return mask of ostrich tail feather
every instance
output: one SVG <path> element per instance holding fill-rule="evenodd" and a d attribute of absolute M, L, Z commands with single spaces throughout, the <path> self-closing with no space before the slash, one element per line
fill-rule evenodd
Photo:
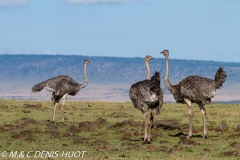
<path fill-rule="evenodd" d="M 226 77 L 226 73 L 222 67 L 220 67 L 216 73 L 215 78 L 216 89 L 219 89 L 225 81 L 227 76 Z"/>
<path fill-rule="evenodd" d="M 150 91 L 157 92 L 160 90 L 160 73 L 159 72 L 155 72 L 155 74 L 151 77 L 150 90 Z"/>
<path fill-rule="evenodd" d="M 160 86 L 160 73 L 158 72 L 154 72 L 156 73 L 152 76 L 150 86 L 150 91 L 156 93 L 158 96 L 159 94 L 159 102 L 158 102 L 159 104 L 156 108 L 156 114 L 159 114 L 162 107 L 163 98 L 162 94 L 163 94 L 161 89 Z"/>
<path fill-rule="evenodd" d="M 42 82 L 41 82 L 37 84 L 35 84 L 32 88 L 32 92 L 38 92 L 42 90 L 46 85 L 46 81 Z"/>

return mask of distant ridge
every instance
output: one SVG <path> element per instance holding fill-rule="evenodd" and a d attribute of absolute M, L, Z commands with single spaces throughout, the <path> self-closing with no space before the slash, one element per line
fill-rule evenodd
<path fill-rule="evenodd" d="M 129 101 L 128 95 L 128 91 L 131 85 L 136 82 L 145 78 L 146 71 L 143 58 L 132 58 L 110 57 L 71 55 L 0 55 L 0 67 L 1 71 L 0 76 L 0 97 L 5 98 L 21 97 L 21 99 L 49 99 L 48 92 L 39 93 L 39 95 L 31 93 L 31 87 L 36 83 L 58 75 L 68 75 L 77 81 L 81 83 L 83 82 L 83 59 L 89 59 L 92 63 L 87 66 L 87 75 L 89 79 L 89 86 L 79 92 L 78 96 L 73 98 L 69 95 L 68 99 L 89 100 L 99 100 L 122 101 Z M 240 63 L 221 62 L 193 60 L 182 60 L 170 59 L 170 79 L 173 84 L 177 83 L 186 76 L 193 75 L 198 75 L 210 78 L 214 78 L 217 69 L 221 66 L 227 71 L 227 79 L 223 86 L 223 89 L 217 91 L 216 97 L 212 100 L 221 101 L 238 101 L 240 98 L 238 95 L 240 95 L 239 89 L 240 85 Z M 152 76 L 155 71 L 160 71 L 162 80 L 165 75 L 165 62 L 164 58 L 156 58 L 150 62 L 151 74 Z M 161 86 L 165 94 L 165 101 L 171 101 L 171 97 L 166 89 L 163 80 L 161 81 Z"/>

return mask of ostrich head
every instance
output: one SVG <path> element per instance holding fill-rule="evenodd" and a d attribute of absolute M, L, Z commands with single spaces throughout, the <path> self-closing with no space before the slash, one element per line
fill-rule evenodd
<path fill-rule="evenodd" d="M 159 53 L 162 53 L 165 57 L 169 55 L 169 51 L 167 50 L 163 50 L 163 51 Z"/>
<path fill-rule="evenodd" d="M 149 61 L 155 58 L 151 57 L 153 56 L 148 55 L 145 56 L 145 61 Z"/>
<path fill-rule="evenodd" d="M 86 64 L 91 63 L 89 60 L 84 60 L 84 64 Z"/>

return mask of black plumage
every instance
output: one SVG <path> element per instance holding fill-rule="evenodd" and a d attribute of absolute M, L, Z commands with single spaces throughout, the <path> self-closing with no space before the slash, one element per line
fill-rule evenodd
<path fill-rule="evenodd" d="M 176 85 L 172 85 L 169 81 L 169 75 L 168 58 L 169 54 L 168 50 L 163 50 L 165 51 L 161 52 L 165 57 L 166 63 L 166 73 L 164 81 L 166 87 L 173 95 L 177 103 L 182 103 L 187 104 L 188 108 L 189 120 L 189 133 L 187 137 L 189 139 L 192 135 L 192 119 L 194 114 L 191 105 L 192 103 L 196 103 L 199 105 L 203 119 L 203 138 L 207 137 L 206 116 L 206 110 L 204 107 L 204 105 L 212 103 L 210 99 L 214 97 L 216 93 L 216 89 L 219 89 L 225 81 L 226 77 L 226 73 L 222 67 L 220 67 L 216 73 L 215 78 L 216 79 L 210 79 L 205 77 L 197 76 L 189 76 L 185 78 Z"/>
<path fill-rule="evenodd" d="M 47 80 L 34 85 L 32 88 L 32 92 L 38 92 L 42 90 L 45 86 L 48 91 L 52 92 L 52 100 L 54 104 L 54 110 L 52 120 L 52 122 L 54 122 L 55 116 L 56 107 L 61 98 L 62 98 L 62 121 L 64 124 L 64 108 L 66 97 L 69 95 L 73 96 L 77 94 L 79 91 L 80 90 L 88 85 L 88 79 L 86 75 L 86 65 L 91 62 L 88 60 L 84 60 L 84 83 L 82 84 L 80 84 L 75 81 L 70 77 L 68 76 L 62 75 L 55 77 L 51 78 Z"/>
<path fill-rule="evenodd" d="M 154 115 L 159 113 L 163 103 L 163 93 L 161 88 L 160 87 L 160 73 L 158 72 L 154 72 L 156 73 L 152 76 L 150 80 L 148 79 L 138 82 L 134 84 L 130 87 L 129 96 L 135 108 L 141 110 L 144 118 L 144 136 L 143 143 L 150 143 L 150 131 L 152 127 Z M 150 123 L 148 127 L 147 121 L 148 117 L 146 112 L 150 109 L 151 110 L 150 115 Z"/>

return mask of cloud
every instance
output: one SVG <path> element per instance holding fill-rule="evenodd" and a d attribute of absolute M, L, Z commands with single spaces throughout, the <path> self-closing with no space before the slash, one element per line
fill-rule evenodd
<path fill-rule="evenodd" d="M 44 50 L 40 53 L 42 54 L 46 54 L 49 55 L 56 54 L 56 52 L 51 50 Z"/>
<path fill-rule="evenodd" d="M 12 6 L 25 6 L 27 4 L 27 0 L 0 0 L 0 8 L 4 8 Z"/>
<path fill-rule="evenodd" d="M 64 1 L 70 4 L 107 4 L 120 3 L 135 2 L 139 0 L 66 0 Z"/>

